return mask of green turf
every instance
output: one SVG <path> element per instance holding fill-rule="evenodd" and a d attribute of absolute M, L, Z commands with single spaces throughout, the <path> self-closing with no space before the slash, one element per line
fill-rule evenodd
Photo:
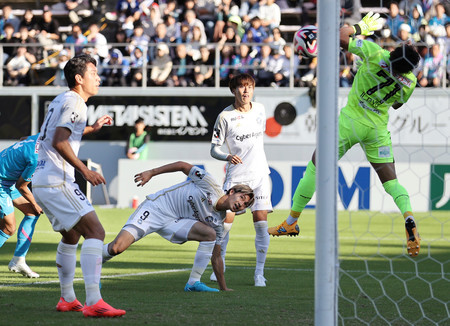
<path fill-rule="evenodd" d="M 53 232 L 45 215 L 39 220 L 27 261 L 32 268 L 42 276 L 37 280 L 31 280 L 8 271 L 7 266 L 15 248 L 15 235 L 0 249 L 0 325 L 62 325 L 99 324 L 145 325 L 314 325 L 314 246 L 315 242 L 314 211 L 307 210 L 302 215 L 300 224 L 301 236 L 296 238 L 290 237 L 271 238 L 265 274 L 268 281 L 266 288 L 254 288 L 253 281 L 255 258 L 254 231 L 249 213 L 237 217 L 233 226 L 228 250 L 226 280 L 233 292 L 211 293 L 184 293 L 183 288 L 188 278 L 197 246 L 194 242 L 176 246 L 155 235 L 150 235 L 132 246 L 124 253 L 103 266 L 102 295 L 110 305 L 127 310 L 126 316 L 115 319 L 86 319 L 79 313 L 59 313 L 54 310 L 60 294 L 55 263 L 56 248 L 60 238 L 58 234 Z M 403 219 L 396 214 L 385 214 L 373 212 L 341 212 L 339 216 L 340 254 L 339 325 L 450 325 L 450 271 L 449 212 L 418 214 L 417 218 L 422 239 L 421 255 L 414 260 L 406 255 Z M 96 208 L 107 233 L 106 241 L 111 241 L 124 224 L 132 210 L 108 209 Z M 80 301 L 86 299 L 78 260 L 76 274 L 75 290 Z M 285 218 L 287 211 L 279 210 L 269 216 L 269 225 L 276 225 Z M 216 283 L 209 283 L 210 266 L 201 281 L 216 288 Z"/>

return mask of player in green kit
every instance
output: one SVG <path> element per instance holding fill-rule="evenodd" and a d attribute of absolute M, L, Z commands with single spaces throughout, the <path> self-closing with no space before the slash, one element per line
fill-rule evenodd
<path fill-rule="evenodd" d="M 419 62 L 419 55 L 413 46 L 408 44 L 401 44 L 391 53 L 372 42 L 356 38 L 355 35 L 370 35 L 381 26 L 379 15 L 370 13 L 355 25 L 340 28 L 340 44 L 342 48 L 360 57 L 363 61 L 355 77 L 348 99 L 347 105 L 343 108 L 339 117 L 339 159 L 354 145 L 359 143 L 365 152 L 367 158 L 375 170 L 386 192 L 393 197 L 395 203 L 404 216 L 407 241 L 407 248 L 409 256 L 417 256 L 420 249 L 420 239 L 413 215 L 408 192 L 399 182 L 396 175 L 390 133 L 387 128 L 389 116 L 388 111 L 390 107 L 398 109 L 409 99 L 416 85 L 417 80 L 412 71 Z M 293 197 L 293 203 L 289 217 L 280 225 L 267 229 L 272 236 L 288 235 L 299 235 L 297 221 L 301 213 L 314 194 L 316 178 L 315 151 L 303 177 L 300 181 Z"/>

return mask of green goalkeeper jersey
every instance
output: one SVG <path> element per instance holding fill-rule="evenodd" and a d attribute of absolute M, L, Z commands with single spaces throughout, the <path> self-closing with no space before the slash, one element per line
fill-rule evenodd
<path fill-rule="evenodd" d="M 359 39 L 351 39 L 349 43 L 348 50 L 352 53 L 359 56 L 363 61 L 357 72 L 350 92 L 348 98 L 348 103 L 341 111 L 351 117 L 359 120 L 365 125 L 373 127 L 386 127 L 388 122 L 389 117 L 388 110 L 395 102 L 406 103 L 415 88 L 417 80 L 412 72 L 401 74 L 392 74 L 388 71 L 390 66 L 389 62 L 390 52 L 383 49 L 375 43 Z"/>

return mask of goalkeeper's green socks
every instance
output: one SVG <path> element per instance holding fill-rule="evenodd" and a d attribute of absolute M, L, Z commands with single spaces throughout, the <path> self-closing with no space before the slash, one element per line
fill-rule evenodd
<path fill-rule="evenodd" d="M 398 182 L 398 179 L 394 179 L 383 183 L 384 189 L 388 194 L 392 196 L 396 205 L 399 209 L 405 218 L 412 215 L 412 210 L 409 195 L 405 188 Z"/>
<path fill-rule="evenodd" d="M 291 225 L 297 221 L 299 216 L 305 207 L 309 202 L 314 194 L 315 190 L 316 176 L 316 168 L 311 160 L 307 166 L 307 168 L 302 179 L 300 181 L 297 187 L 293 197 L 293 202 L 291 210 L 290 215 L 287 220 L 287 224 Z"/>

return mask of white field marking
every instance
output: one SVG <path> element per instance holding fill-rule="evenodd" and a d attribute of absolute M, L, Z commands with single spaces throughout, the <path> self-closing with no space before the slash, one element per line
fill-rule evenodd
<path fill-rule="evenodd" d="M 101 276 L 101 279 L 107 279 L 129 277 L 151 275 L 170 273 L 184 272 L 192 270 L 189 268 L 185 268 L 183 269 L 172 269 L 168 270 L 154 271 L 135 273 L 120 274 L 112 275 L 107 275 Z M 59 283 L 59 280 L 52 280 L 50 281 L 40 281 L 29 283 L 2 284 L 0 284 L 0 288 L 16 287 L 25 286 L 43 285 L 50 284 L 55 284 Z M 310 273 L 315 271 L 313 269 L 306 269 L 298 268 L 300 269 L 290 268 L 276 268 L 266 267 L 265 270 L 278 271 L 306 272 Z M 227 266 L 227 269 L 253 270 L 255 267 L 246 267 L 242 266 L 238 267 L 231 266 Z M 345 270 L 346 273 L 367 273 L 367 270 Z M 389 271 L 370 271 L 374 274 L 378 273 L 387 274 L 394 274 Z M 442 275 L 442 273 L 437 273 L 433 272 L 429 273 L 425 273 L 421 272 L 420 275 Z M 395 274 L 408 274 L 413 275 L 417 273 L 413 272 L 403 272 L 395 272 Z M 83 278 L 75 278 L 73 282 L 83 281 Z M 207 269 L 212 270 L 209 266 Z M 443 273 L 446 275 L 450 273 Z"/>
<path fill-rule="evenodd" d="M 339 239 L 342 240 L 354 240 L 356 239 L 360 241 L 363 240 L 374 240 L 374 237 L 363 237 L 357 238 L 359 237 L 340 236 Z M 253 239 L 255 238 L 255 235 L 238 234 L 230 234 L 230 236 L 234 238 Z M 300 235 L 295 238 L 309 240 L 313 240 L 317 237 L 313 236 L 309 236 L 303 235 L 300 231 Z M 386 240 L 390 241 L 393 240 L 397 240 L 404 237 L 403 233 L 398 237 L 383 237 L 383 241 Z M 39 231 L 39 234 L 58 234 L 59 236 L 59 233 L 52 231 Z M 113 236 L 118 234 L 118 232 L 105 232 L 106 235 L 113 235 Z M 290 239 L 291 237 L 284 236 L 278 237 L 279 236 L 273 238 L 286 239 Z M 154 236 L 158 236 L 156 233 L 155 234 L 151 234 L 146 236 L 147 237 Z M 424 241 L 423 237 L 421 241 Z M 81 244 L 82 240 L 80 240 Z"/>

